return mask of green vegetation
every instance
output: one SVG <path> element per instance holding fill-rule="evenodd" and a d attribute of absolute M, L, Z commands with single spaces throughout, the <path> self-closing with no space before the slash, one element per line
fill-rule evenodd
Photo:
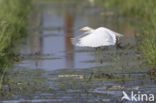
<path fill-rule="evenodd" d="M 123 15 L 130 17 L 132 17 L 136 19 L 138 24 L 136 25 L 140 24 L 139 25 L 138 29 L 139 28 L 141 32 L 140 31 L 138 37 L 142 39 L 138 41 L 139 46 L 138 44 L 139 50 L 142 52 L 142 56 L 144 57 L 146 63 L 150 65 L 155 69 L 156 65 L 156 5 L 156 1 L 154 0 L 108 0 L 103 2 L 106 7 L 117 8 L 120 14 Z"/>
<path fill-rule="evenodd" d="M 49 91 L 47 82 L 47 78 L 46 78 L 42 75 L 44 72 L 44 71 L 40 69 L 36 69 L 32 70 L 25 68 L 16 68 L 16 70 L 9 69 L 4 76 L 3 85 L 0 85 L 1 86 L 0 95 L 0 101 L 5 99 L 5 100 L 7 99 L 8 100 L 13 98 L 13 96 L 18 95 L 23 95 L 28 99 L 33 99 L 33 94 L 39 94 L 40 92 L 44 92 Z"/>
<path fill-rule="evenodd" d="M 14 48 L 19 42 L 22 37 L 26 36 L 27 32 L 27 16 L 29 12 L 31 5 L 30 5 L 31 0 L 1 0 L 0 3 L 0 88 L 1 90 L 1 85 L 3 81 L 4 76 L 8 67 L 14 60 L 16 58 Z"/>
<path fill-rule="evenodd" d="M 14 54 L 14 50 L 13 49 L 18 42 L 19 42 L 20 38 L 21 38 L 27 35 L 26 29 L 27 21 L 26 21 L 28 13 L 30 9 L 30 4 L 31 0 L 1 0 L 0 3 L 0 37 L 0 70 L 2 73 L 3 67 L 4 65 L 9 64 L 13 61 Z"/>

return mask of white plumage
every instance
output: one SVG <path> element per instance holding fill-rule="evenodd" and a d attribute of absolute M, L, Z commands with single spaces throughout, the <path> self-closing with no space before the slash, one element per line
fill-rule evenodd
<path fill-rule="evenodd" d="M 117 35 L 119 37 L 123 36 L 121 34 L 111 31 L 111 30 L 104 27 L 100 27 L 96 29 L 95 30 L 89 27 L 85 27 L 79 30 L 82 30 L 87 31 L 85 33 L 79 36 L 72 39 L 73 44 L 77 46 L 84 47 L 97 47 L 106 46 L 115 45 L 117 40 L 116 39 Z"/>

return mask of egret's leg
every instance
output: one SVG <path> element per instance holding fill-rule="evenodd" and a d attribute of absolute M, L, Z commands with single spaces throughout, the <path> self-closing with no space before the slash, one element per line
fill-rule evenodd
<path fill-rule="evenodd" d="M 119 49 L 121 49 L 120 43 L 119 42 L 119 38 L 116 38 L 116 50 L 115 54 L 117 57 L 117 53 Z"/>
<path fill-rule="evenodd" d="M 100 58 L 99 56 L 100 59 L 99 60 L 102 65 L 103 61 L 103 53 L 102 46 L 99 51 L 99 54 Z"/>
<path fill-rule="evenodd" d="M 104 59 L 104 55 L 105 47 L 103 49 L 101 46 L 99 53 L 99 57 L 100 59 L 99 60 L 102 65 Z"/>
<path fill-rule="evenodd" d="M 99 47 L 96 47 L 95 50 L 95 54 L 97 58 L 98 54 Z"/>
<path fill-rule="evenodd" d="M 100 54 L 101 49 L 102 48 L 98 47 L 94 49 L 96 50 L 95 54 L 96 58 L 96 62 L 100 62 L 101 58 L 101 52 Z"/>
<path fill-rule="evenodd" d="M 116 38 L 116 49 L 118 49 L 118 44 L 119 40 L 118 39 L 120 38 Z"/>
<path fill-rule="evenodd" d="M 103 51 L 108 51 L 109 47 L 107 46 L 106 45 L 103 49 Z"/>
<path fill-rule="evenodd" d="M 119 42 L 119 38 L 116 38 L 116 49 L 122 49 L 122 47 Z"/>
<path fill-rule="evenodd" d="M 102 53 L 101 57 L 102 59 L 101 58 L 102 63 L 103 63 L 106 53 L 109 49 L 109 47 L 107 46 L 103 47 L 101 50 L 101 55 Z"/>
<path fill-rule="evenodd" d="M 98 62 L 98 48 L 99 47 L 95 48 L 95 61 Z"/>
<path fill-rule="evenodd" d="M 101 47 L 96 47 L 95 49 L 97 52 L 100 48 Z"/>

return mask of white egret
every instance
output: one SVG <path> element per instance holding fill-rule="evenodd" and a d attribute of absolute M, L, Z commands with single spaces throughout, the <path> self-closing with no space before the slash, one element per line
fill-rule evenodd
<path fill-rule="evenodd" d="M 109 46 L 114 45 L 116 44 L 118 39 L 117 37 L 119 37 L 124 36 L 120 34 L 113 31 L 109 29 L 104 27 L 100 27 L 96 29 L 91 29 L 93 28 L 86 26 L 88 27 L 84 27 L 79 30 L 81 30 L 85 31 L 84 34 L 81 35 L 77 37 L 73 38 L 72 39 L 72 43 L 77 46 L 84 47 L 93 47 L 95 48 L 105 46 Z"/>

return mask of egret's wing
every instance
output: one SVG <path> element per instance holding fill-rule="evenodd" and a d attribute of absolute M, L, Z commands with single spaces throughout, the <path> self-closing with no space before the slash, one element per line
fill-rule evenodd
<path fill-rule="evenodd" d="M 121 37 L 124 35 L 117 33 L 113 31 L 112 31 L 116 36 Z"/>
<path fill-rule="evenodd" d="M 116 41 L 116 39 L 115 35 L 112 34 L 108 31 L 104 29 L 100 28 L 101 29 L 96 29 L 95 31 L 90 34 L 86 36 L 82 37 L 77 45 L 80 46 L 97 47 L 104 46 L 114 45 Z"/>
<path fill-rule="evenodd" d="M 90 32 L 86 32 L 74 38 L 71 38 L 72 41 L 73 42 L 71 43 L 75 45 L 79 43 L 80 39 L 90 34 L 88 33 Z"/>
<path fill-rule="evenodd" d="M 120 37 L 124 36 L 122 34 L 118 33 L 106 28 L 104 28 L 104 29 L 113 34 L 116 36 Z"/>

